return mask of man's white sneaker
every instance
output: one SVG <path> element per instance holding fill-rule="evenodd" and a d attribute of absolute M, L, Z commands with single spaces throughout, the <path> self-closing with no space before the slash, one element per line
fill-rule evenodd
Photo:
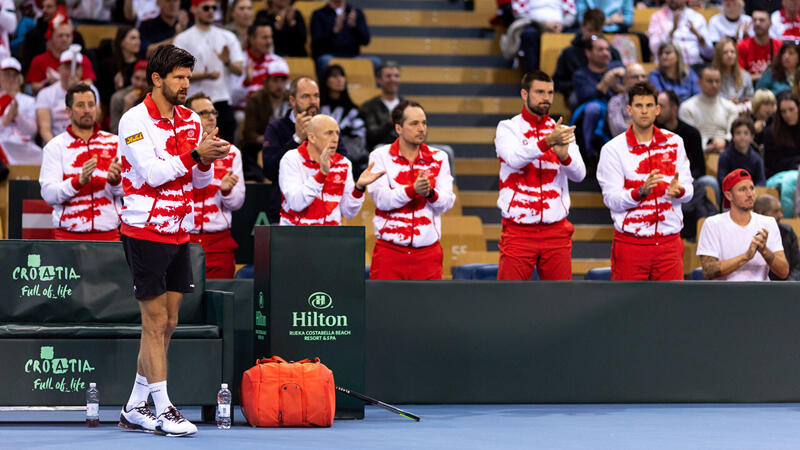
<path fill-rule="evenodd" d="M 156 422 L 155 433 L 159 435 L 172 436 L 187 436 L 197 432 L 197 427 L 183 417 L 181 413 L 173 406 L 169 406 L 165 411 L 158 416 Z"/>
<path fill-rule="evenodd" d="M 146 404 L 146 402 L 141 402 L 138 406 L 133 408 L 127 412 L 124 405 L 122 409 L 119 422 L 118 427 L 129 430 L 135 431 L 154 432 L 156 425 L 156 417 Z"/>

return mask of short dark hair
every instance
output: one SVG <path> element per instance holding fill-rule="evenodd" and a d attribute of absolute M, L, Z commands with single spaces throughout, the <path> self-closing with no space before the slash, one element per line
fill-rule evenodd
<path fill-rule="evenodd" d="M 403 100 L 397 105 L 392 109 L 391 116 L 393 124 L 402 126 L 405 120 L 404 113 L 407 108 L 412 107 L 417 107 L 425 111 L 421 104 L 412 100 Z"/>
<path fill-rule="evenodd" d="M 257 21 L 255 22 L 247 28 L 247 34 L 248 38 L 253 37 L 256 33 L 259 27 L 265 26 L 270 28 L 273 32 L 274 34 L 273 26 L 270 24 L 266 22 L 262 21 Z"/>
<path fill-rule="evenodd" d="M 716 71 L 721 73 L 720 69 L 709 64 L 710 65 L 704 65 L 700 70 L 698 74 L 698 78 L 702 79 L 704 76 L 705 72 L 710 71 Z"/>
<path fill-rule="evenodd" d="M 299 82 L 303 80 L 303 79 L 307 79 L 311 81 L 315 81 L 314 79 L 308 76 L 300 76 L 296 78 L 290 83 L 289 92 L 289 96 L 294 97 L 296 98 L 298 87 Z"/>
<path fill-rule="evenodd" d="M 754 12 L 762 12 L 766 14 L 767 14 L 771 21 L 771 14 L 769 10 L 765 9 L 763 5 L 761 4 L 756 5 L 751 12 L 751 18 Z"/>
<path fill-rule="evenodd" d="M 196 100 L 202 99 L 206 99 L 210 101 L 211 101 L 210 97 L 205 94 L 205 93 L 201 91 L 202 92 L 198 92 L 191 96 L 187 98 L 184 104 L 187 108 L 192 109 L 191 106 L 192 102 Z"/>
<path fill-rule="evenodd" d="M 91 92 L 96 103 L 97 99 L 95 94 L 91 87 L 87 84 L 83 83 L 79 83 L 67 89 L 65 100 L 66 106 L 71 109 L 74 101 L 74 96 L 76 93 Z"/>
<path fill-rule="evenodd" d="M 598 9 L 587 9 L 583 15 L 583 19 L 582 23 L 589 23 L 593 24 L 596 28 L 600 29 L 604 26 L 606 18 L 605 14 L 602 10 Z"/>
<path fill-rule="evenodd" d="M 666 95 L 671 105 L 676 106 L 680 106 L 680 100 L 678 96 L 675 92 L 674 90 L 668 89 L 661 92 L 661 93 Z"/>
<path fill-rule="evenodd" d="M 196 60 L 192 54 L 185 50 L 170 44 L 166 44 L 158 47 L 149 59 L 146 72 L 147 80 L 152 87 L 152 74 L 157 73 L 161 78 L 165 78 L 176 68 L 187 68 L 193 71 Z"/>
<path fill-rule="evenodd" d="M 659 92 L 649 81 L 645 81 L 635 83 L 628 91 L 628 105 L 632 105 L 633 99 L 636 96 L 652 96 L 655 102 L 657 103 L 658 99 L 657 99 Z"/>
<path fill-rule="evenodd" d="M 400 70 L 400 68 L 399 64 L 395 61 L 392 60 L 388 60 L 383 62 L 382 63 L 379 67 L 376 72 L 376 77 L 379 78 L 381 77 L 384 69 L 394 68 Z"/>
<path fill-rule="evenodd" d="M 736 129 L 742 126 L 746 126 L 750 131 L 751 135 L 755 135 L 755 129 L 754 124 L 751 118 L 743 115 L 736 118 L 732 123 L 730 130 L 732 135 Z"/>
<path fill-rule="evenodd" d="M 527 91 L 529 91 L 533 81 L 553 82 L 552 78 L 547 74 L 540 70 L 533 70 L 535 71 L 528 72 L 523 75 L 521 82 L 521 88 Z"/>

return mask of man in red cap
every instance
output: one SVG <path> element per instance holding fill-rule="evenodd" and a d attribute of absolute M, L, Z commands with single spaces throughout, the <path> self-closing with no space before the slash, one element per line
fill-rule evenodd
<path fill-rule="evenodd" d="M 777 223 L 773 217 L 761 215 L 753 212 L 755 196 L 751 175 L 745 169 L 735 169 L 726 176 L 722 185 L 723 197 L 723 207 L 731 210 L 710 217 L 704 222 L 699 236 L 697 254 L 701 261 L 704 278 L 710 280 L 743 281 L 768 281 L 770 269 L 780 278 L 785 278 L 789 272 L 789 266 L 785 256 Z"/>

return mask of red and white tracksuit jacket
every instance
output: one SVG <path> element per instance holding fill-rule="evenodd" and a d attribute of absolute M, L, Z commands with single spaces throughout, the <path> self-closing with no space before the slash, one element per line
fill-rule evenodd
<path fill-rule="evenodd" d="M 375 203 L 376 210 L 373 222 L 377 239 L 399 246 L 420 248 L 438 243 L 441 237 L 441 215 L 453 206 L 456 197 L 452 190 L 453 182 L 449 167 L 447 154 L 422 143 L 417 157 L 412 163 L 400 154 L 398 140 L 391 144 L 383 146 L 370 153 L 369 159 L 374 165 L 372 172 L 386 171 L 385 175 L 379 178 L 367 188 Z M 434 193 L 431 198 L 420 197 L 414 190 L 413 185 L 420 172 L 427 172 Z"/>
<path fill-rule="evenodd" d="M 654 135 L 650 144 L 639 144 L 630 127 L 626 132 L 617 136 L 603 146 L 597 170 L 597 177 L 602 190 L 604 202 L 609 209 L 617 232 L 638 238 L 658 238 L 664 236 L 676 235 L 683 227 L 681 204 L 690 201 L 693 194 L 692 177 L 682 138 L 671 132 L 654 127 Z M 647 197 L 640 198 L 638 191 L 653 169 L 658 169 L 662 179 Z M 677 171 L 679 184 L 684 188 L 682 195 L 671 200 L 666 197 L 667 188 Z"/>
<path fill-rule="evenodd" d="M 134 238 L 172 244 L 182 244 L 189 241 L 189 232 L 194 229 L 193 205 L 194 201 L 193 189 L 206 187 L 214 177 L 211 167 L 196 163 L 189 153 L 198 145 L 202 132 L 199 116 L 185 107 L 175 106 L 172 120 L 162 117 L 149 93 L 142 103 L 133 107 L 122 116 L 119 126 L 119 145 L 121 150 L 123 171 L 124 205 L 121 212 L 121 234 Z"/>
<path fill-rule="evenodd" d="M 495 140 L 496 153 L 501 162 L 500 170 L 499 195 L 497 203 L 503 218 L 518 224 L 547 224 L 559 222 L 568 215 L 570 204 L 568 181 L 581 182 L 587 173 L 577 144 L 569 144 L 569 158 L 562 163 L 544 140 L 554 129 L 555 123 L 548 115 L 540 118 L 523 108 L 522 113 L 498 124 Z"/>
<path fill-rule="evenodd" d="M 246 106 L 248 97 L 263 87 L 264 81 L 269 74 L 268 67 L 271 62 L 277 60 L 284 60 L 276 54 L 268 54 L 264 55 L 260 58 L 256 58 L 248 49 L 245 53 L 243 73 L 241 77 L 241 91 L 237 97 L 238 99 L 233 107 L 239 110 L 243 110 Z M 250 79 L 246 79 L 249 71 Z"/>
<path fill-rule="evenodd" d="M 229 154 L 224 158 L 216 160 L 213 165 L 213 178 L 207 187 L 193 189 L 194 229 L 190 232 L 194 234 L 201 233 L 214 233 L 229 230 L 231 226 L 232 212 L 241 208 L 245 199 L 245 188 L 241 153 L 236 147 L 231 146 Z M 222 178 L 231 171 L 238 176 L 238 180 L 231 191 L 226 194 L 221 193 L 220 187 Z"/>
<path fill-rule="evenodd" d="M 71 125 L 62 133 L 53 138 L 44 148 L 39 178 L 42 198 L 53 207 L 52 219 L 54 227 L 71 232 L 102 232 L 116 230 L 120 223 L 119 211 L 122 206 L 120 201 L 123 193 L 121 184 L 112 185 L 107 179 L 107 169 L 117 154 L 118 136 L 100 130 L 99 124 L 95 124 L 94 133 L 87 142 L 73 134 Z M 94 156 L 97 156 L 97 166 L 87 185 L 81 185 L 79 180 L 83 164 Z"/>
<path fill-rule="evenodd" d="M 307 146 L 309 142 L 305 141 L 297 149 L 289 151 L 281 158 L 279 172 L 279 184 L 282 196 L 280 219 L 280 225 L 341 225 L 342 217 L 352 218 L 359 212 L 364 200 L 363 193 L 355 189 L 350 161 L 336 152 L 331 156 L 329 173 L 325 176 L 320 170 L 320 165 L 310 157 Z"/>

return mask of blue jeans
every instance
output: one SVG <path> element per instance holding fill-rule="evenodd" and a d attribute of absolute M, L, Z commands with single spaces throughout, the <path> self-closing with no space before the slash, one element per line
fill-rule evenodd
<path fill-rule="evenodd" d="M 594 137 L 595 131 L 599 123 L 604 117 L 605 110 L 602 105 L 596 102 L 591 102 L 586 104 L 583 113 L 582 131 L 583 135 L 585 155 L 591 157 L 599 153 L 599 150 L 595 148 L 592 142 Z"/>
<path fill-rule="evenodd" d="M 522 31 L 520 49 L 522 56 L 521 61 L 523 69 L 527 72 L 539 69 L 539 64 L 541 37 L 541 33 L 537 26 L 532 25 L 527 27 Z"/>

